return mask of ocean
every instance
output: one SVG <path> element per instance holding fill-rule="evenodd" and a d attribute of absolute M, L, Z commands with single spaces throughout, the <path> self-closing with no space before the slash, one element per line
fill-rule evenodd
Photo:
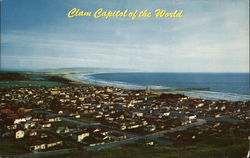
<path fill-rule="evenodd" d="M 126 88 L 145 89 L 152 89 L 164 92 L 171 93 L 180 93 L 192 97 L 208 99 L 217 100 L 224 100 L 241 101 L 250 100 L 249 75 L 249 73 L 157 73 L 139 72 L 125 73 L 104 73 L 88 74 L 84 74 L 76 75 L 75 78 L 82 81 L 109 86 L 114 86 Z"/>

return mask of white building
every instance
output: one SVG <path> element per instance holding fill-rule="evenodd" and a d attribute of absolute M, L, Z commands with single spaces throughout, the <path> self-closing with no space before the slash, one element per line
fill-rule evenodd
<path fill-rule="evenodd" d="M 22 130 L 17 130 L 15 133 L 15 138 L 18 139 L 25 137 L 24 136 L 24 131 Z"/>
<path fill-rule="evenodd" d="M 156 126 L 154 125 L 148 125 L 143 128 L 144 130 L 144 131 L 148 132 L 152 132 L 156 130 Z"/>
<path fill-rule="evenodd" d="M 82 132 L 79 132 L 75 133 L 72 135 L 72 139 L 77 140 L 77 142 L 81 142 L 84 138 L 90 135 L 90 133 L 86 131 Z"/>
<path fill-rule="evenodd" d="M 18 117 L 20 118 L 16 118 L 14 121 L 14 124 L 19 124 L 23 122 L 26 122 L 26 118 L 24 117 Z"/>

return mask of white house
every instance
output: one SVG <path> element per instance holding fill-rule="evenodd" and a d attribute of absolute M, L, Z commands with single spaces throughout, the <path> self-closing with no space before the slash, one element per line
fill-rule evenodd
<path fill-rule="evenodd" d="M 75 140 L 77 140 L 77 142 L 81 142 L 84 138 L 90 135 L 90 133 L 86 131 L 83 131 L 75 133 L 72 135 L 72 139 Z"/>
<path fill-rule="evenodd" d="M 15 118 L 14 120 L 14 124 L 19 124 L 23 122 L 26 122 L 26 118 L 24 117 L 18 117 L 20 118 Z"/>
<path fill-rule="evenodd" d="M 70 130 L 67 126 L 65 127 L 58 127 L 56 131 L 56 133 L 61 134 L 65 134 L 70 132 Z"/>
<path fill-rule="evenodd" d="M 138 117 L 142 117 L 143 116 L 143 112 L 138 111 L 134 111 L 132 114 L 133 117 L 137 116 Z"/>
<path fill-rule="evenodd" d="M 18 139 L 25 137 L 24 136 L 24 131 L 22 130 L 17 130 L 15 133 L 15 138 Z"/>
<path fill-rule="evenodd" d="M 31 151 L 35 151 L 44 150 L 46 149 L 46 145 L 43 141 L 39 140 L 35 140 L 37 141 L 33 141 L 27 142 L 29 143 L 25 146 Z"/>
<path fill-rule="evenodd" d="M 191 121 L 196 119 L 197 117 L 197 116 L 193 114 L 188 114 L 190 115 L 186 115 L 185 118 L 186 120 L 190 120 Z"/>
<path fill-rule="evenodd" d="M 148 132 L 152 132 L 156 130 L 156 126 L 154 125 L 148 125 L 143 128 L 144 130 L 144 131 Z"/>

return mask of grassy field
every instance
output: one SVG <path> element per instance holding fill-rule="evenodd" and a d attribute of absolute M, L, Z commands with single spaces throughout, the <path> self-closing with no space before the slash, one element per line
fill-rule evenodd
<path fill-rule="evenodd" d="M 210 145 L 207 145 L 196 147 L 179 148 L 163 146 L 147 147 L 137 144 L 132 144 L 99 151 L 83 152 L 76 152 L 68 154 L 64 154 L 65 157 L 79 158 L 83 157 L 94 158 L 242 158 L 247 155 L 248 145 L 247 143 L 242 143 L 244 144 L 237 144 L 223 147 L 219 147 Z M 53 157 L 60 157 L 59 155 L 57 156 L 50 156 Z"/>
<path fill-rule="evenodd" d="M 30 80 L 32 76 L 31 74 L 24 72 L 10 72 L 4 71 L 6 72 L 0 71 L 0 81 L 15 81 L 13 80 L 18 81 L 23 81 Z"/>
<path fill-rule="evenodd" d="M 219 137 L 209 137 L 205 140 L 199 141 L 194 144 L 189 145 L 185 146 L 159 146 L 147 147 L 144 145 L 138 143 L 125 145 L 103 150 L 99 151 L 90 151 L 86 152 L 80 151 L 65 155 L 66 156 L 78 158 L 82 157 L 95 158 L 241 158 L 246 157 L 249 148 L 247 139 L 239 137 L 235 138 L 230 135 L 226 135 Z M 56 157 L 58 156 L 53 156 Z"/>
<path fill-rule="evenodd" d="M 63 127 L 67 126 L 69 128 L 76 128 L 77 126 L 77 124 L 71 122 L 65 121 L 59 121 L 61 122 L 56 122 L 52 123 L 52 126 L 56 128 L 59 127 Z"/>
<path fill-rule="evenodd" d="M 161 146 L 147 147 L 143 145 L 135 143 L 136 144 L 131 144 L 112 148 L 99 151 L 84 151 L 80 150 L 72 153 L 64 153 L 63 157 L 75 158 L 80 158 L 84 157 L 93 158 L 241 158 L 246 157 L 248 149 L 248 141 L 240 144 L 234 144 L 226 146 L 200 144 L 196 146 L 178 147 Z M 0 155 L 26 154 L 25 153 L 29 152 L 25 150 L 21 141 L 17 141 L 13 144 L 13 140 L 7 139 L 0 139 Z M 64 139 L 65 148 L 79 148 L 79 144 L 73 141 L 69 138 Z M 59 155 L 44 156 L 47 157 L 54 158 L 58 157 L 62 157 L 60 153 Z"/>
<path fill-rule="evenodd" d="M 80 118 L 74 120 L 76 120 L 87 123 L 100 123 L 94 119 L 95 118 L 87 117 L 82 117 Z"/>
<path fill-rule="evenodd" d="M 161 95 L 155 94 L 151 94 L 149 95 L 145 96 L 147 95 L 141 96 L 139 97 L 143 99 L 146 98 L 156 98 L 160 96 Z"/>
<path fill-rule="evenodd" d="M 51 81 L 0 81 L 0 89 L 7 88 L 23 87 L 47 87 L 60 86 L 64 85 L 63 83 Z"/>
<path fill-rule="evenodd" d="M 40 73 L 36 73 L 18 72 L 0 72 L 0 89 L 6 88 L 25 87 L 49 87 L 60 86 L 68 84 L 70 81 L 61 77 L 56 75 L 54 76 L 44 74 Z"/>
<path fill-rule="evenodd" d="M 0 155 L 7 155 L 24 154 L 30 152 L 24 148 L 23 140 L 16 140 L 8 138 L 4 138 L 3 140 L 1 137 L 0 142 Z"/>

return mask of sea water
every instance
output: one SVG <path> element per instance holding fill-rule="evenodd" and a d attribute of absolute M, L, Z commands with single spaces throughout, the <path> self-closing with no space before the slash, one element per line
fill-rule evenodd
<path fill-rule="evenodd" d="M 126 88 L 144 89 L 148 88 L 150 89 L 159 90 L 171 93 L 181 93 L 193 97 L 219 100 L 217 99 L 230 100 L 235 100 L 233 101 L 242 100 L 250 100 L 249 77 L 249 73 L 160 73 L 138 72 L 134 72 L 130 73 L 107 73 L 85 74 L 81 74 L 74 77 L 77 79 L 83 81 L 109 86 L 114 86 Z"/>

